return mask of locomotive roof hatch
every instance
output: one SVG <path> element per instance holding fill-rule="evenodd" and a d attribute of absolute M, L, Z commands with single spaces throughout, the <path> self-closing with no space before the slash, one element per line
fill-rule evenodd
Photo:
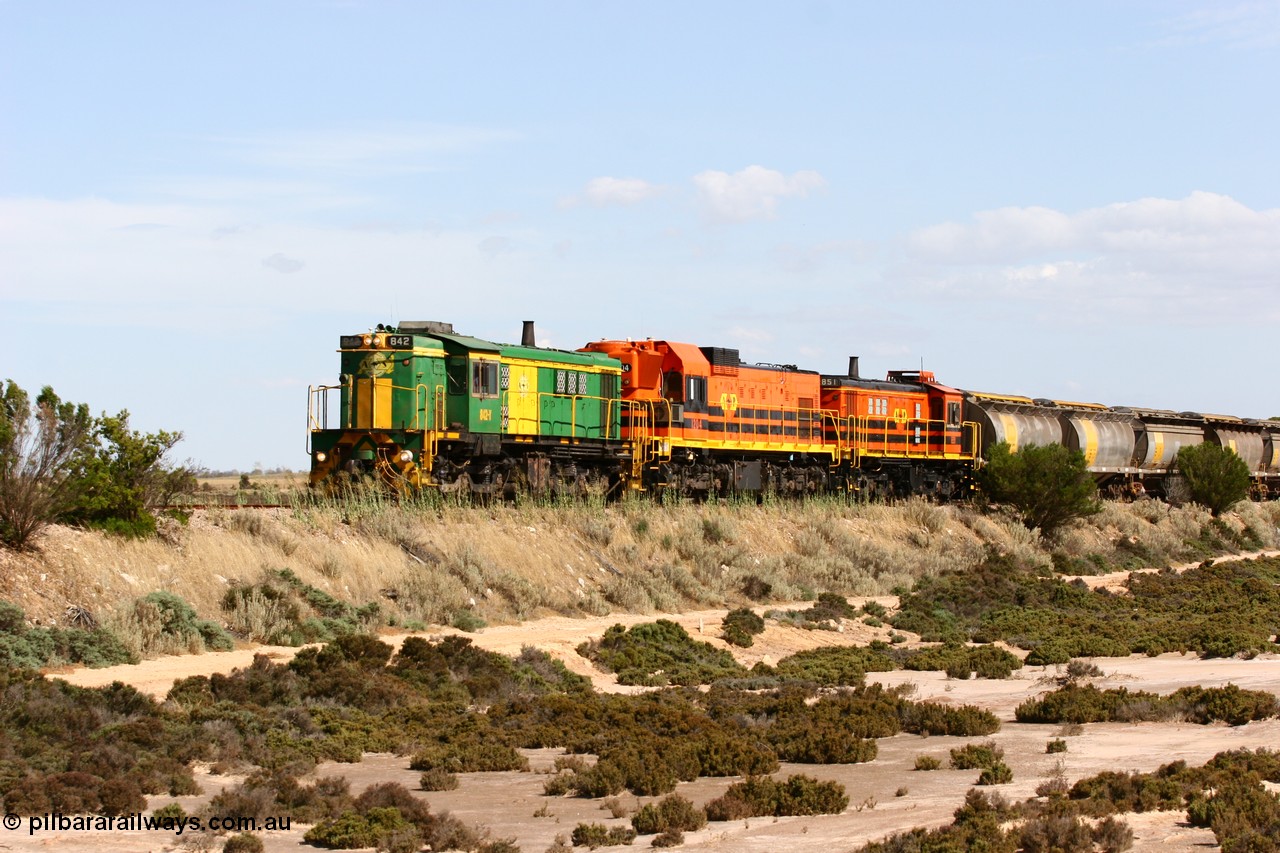
<path fill-rule="evenodd" d="M 452 323 L 437 321 L 401 321 L 394 329 L 399 332 L 432 335 L 446 334 L 451 335 L 455 333 Z"/>

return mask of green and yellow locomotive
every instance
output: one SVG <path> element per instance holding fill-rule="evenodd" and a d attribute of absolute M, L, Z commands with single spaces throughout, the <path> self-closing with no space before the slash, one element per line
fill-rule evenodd
<path fill-rule="evenodd" d="M 526 322 L 521 345 L 501 344 L 456 334 L 450 323 L 405 322 L 340 338 L 341 372 L 336 385 L 309 388 L 308 416 L 312 485 L 326 485 L 372 477 L 409 491 L 423 488 L 501 495 L 521 490 L 543 493 L 618 489 L 630 458 L 621 437 L 620 361 L 601 354 L 539 348 L 534 344 L 532 323 Z"/>

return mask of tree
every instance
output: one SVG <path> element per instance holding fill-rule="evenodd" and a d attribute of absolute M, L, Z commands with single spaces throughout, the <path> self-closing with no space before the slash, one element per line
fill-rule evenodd
<path fill-rule="evenodd" d="M 1250 473 L 1247 463 L 1232 450 L 1210 443 L 1180 447 L 1176 461 L 1176 469 L 1185 480 L 1191 500 L 1209 509 L 1213 516 L 1217 516 L 1248 495 L 1251 482 Z"/>
<path fill-rule="evenodd" d="M 189 467 L 168 465 L 164 457 L 181 438 L 181 433 L 161 431 L 149 434 L 129 429 L 127 410 L 113 416 L 91 417 L 87 405 L 62 402 L 49 386 L 42 389 L 33 406 L 28 393 L 11 381 L 6 382 L 0 395 L 0 543 L 16 549 L 29 548 L 34 535 L 51 522 L 82 524 L 135 535 L 153 532 L 156 524 L 150 510 L 169 502 L 175 494 L 195 489 L 195 478 Z"/>
<path fill-rule="evenodd" d="M 982 490 L 992 501 L 1012 507 L 1029 529 L 1039 529 L 1044 537 L 1050 537 L 1062 526 L 1070 521 L 1097 513 L 1101 510 L 1096 484 L 1088 470 L 1082 452 L 1069 450 L 1061 444 L 1027 445 L 1015 454 L 1005 441 L 990 447 L 987 462 L 978 472 L 977 479 Z"/>
<path fill-rule="evenodd" d="M 0 541 L 16 550 L 28 547 L 33 536 L 50 523 L 58 520 L 73 504 L 77 495 L 76 460 L 91 440 L 94 421 L 85 404 L 63 403 L 49 386 L 44 387 L 32 406 L 28 393 L 8 379 L 0 399 Z"/>
<path fill-rule="evenodd" d="M 173 495 L 194 487 L 194 476 L 187 467 L 173 467 L 166 462 L 167 453 L 182 439 L 182 433 L 162 431 L 146 433 L 129 429 L 129 411 L 123 410 L 114 416 L 103 415 L 95 421 L 92 441 L 85 447 L 78 460 L 77 498 L 66 514 L 67 521 L 134 535 L 148 534 L 156 528 L 150 511 L 168 502 Z"/>

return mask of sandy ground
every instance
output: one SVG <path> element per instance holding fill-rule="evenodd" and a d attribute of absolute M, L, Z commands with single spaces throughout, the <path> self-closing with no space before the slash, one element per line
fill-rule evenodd
<path fill-rule="evenodd" d="M 1014 724 L 1013 709 L 1023 700 L 1053 688 L 1054 668 L 1026 668 L 1007 681 L 954 680 L 942 673 L 898 672 L 872 674 L 871 678 L 884 684 L 914 684 L 916 698 L 977 705 L 993 711 L 1006 725 L 992 739 L 1003 747 L 1015 781 L 995 788 L 1013 800 L 1033 796 L 1037 784 L 1058 773 L 1071 781 L 1106 770 L 1149 771 L 1176 758 L 1199 765 L 1221 750 L 1280 744 L 1280 719 L 1233 728 L 1180 723 L 1092 724 L 1068 739 L 1067 753 L 1046 755 L 1046 742 L 1060 735 L 1060 726 Z M 753 820 L 711 824 L 706 830 L 686 834 L 685 849 L 724 853 L 785 851 L 850 851 L 869 840 L 914 827 L 946 824 L 976 779 L 977 771 L 914 771 L 915 757 L 927 753 L 947 763 L 948 751 L 968 739 L 901 735 L 880 741 L 878 759 L 867 764 L 834 766 L 784 765 L 781 774 L 800 773 L 845 784 L 851 805 L 842 815 Z M 462 774 L 459 790 L 424 795 L 434 811 L 446 810 L 467 821 L 490 827 L 495 838 L 514 837 L 524 853 L 542 853 L 559 834 L 567 836 L 580 821 L 629 826 L 627 818 L 611 818 L 598 801 L 544 796 L 542 771 L 550 767 L 559 750 L 530 750 L 531 773 Z M 1235 685 L 1280 693 L 1280 655 L 1264 655 L 1251 660 L 1209 660 L 1174 654 L 1151 658 L 1096 659 L 1105 676 L 1093 680 L 1101 688 L 1120 686 L 1166 693 L 1186 685 Z M 511 626 L 493 626 L 470 636 L 478 646 L 512 655 L 528 644 L 546 650 L 605 690 L 625 690 L 576 654 L 575 646 L 618 622 L 629 626 L 658 616 L 609 616 L 588 619 L 548 618 Z M 226 671 L 246 665 L 259 653 L 287 660 L 295 649 L 259 646 L 230 652 L 158 659 L 135 665 L 54 674 L 80 686 L 99 686 L 119 679 L 160 698 L 178 677 Z M 0 850 L 38 851 L 81 845 L 121 852 L 173 849 L 179 842 L 196 849 L 216 849 L 220 842 L 165 833 L 28 833 L 25 825 L 17 831 L 0 833 Z M 750 650 L 733 650 L 741 662 L 774 661 L 801 649 L 823 645 L 864 643 L 887 632 L 858 624 L 843 632 L 802 630 L 771 624 Z M 1186 826 L 1184 812 L 1125 816 L 1135 834 L 1135 850 L 1185 853 L 1216 848 L 1211 832 Z M 323 764 L 317 775 L 345 774 L 356 792 L 377 781 L 400 781 L 413 791 L 419 774 L 409 770 L 407 756 L 369 755 L 358 765 Z M 695 636 L 723 646 L 717 638 L 723 609 L 670 616 Z M 677 789 L 699 805 L 721 794 L 735 779 L 701 779 Z M 263 834 L 267 851 L 298 851 L 305 827 Z M 190 812 L 237 778 L 198 775 L 206 794 L 180 800 Z M 632 812 L 647 800 L 624 794 L 622 799 Z M 635 845 L 647 847 L 651 839 L 641 837 Z M 153 808 L 170 798 L 153 798 Z M 455 633 L 441 629 L 425 636 Z M 397 643 L 404 635 L 383 638 Z"/>

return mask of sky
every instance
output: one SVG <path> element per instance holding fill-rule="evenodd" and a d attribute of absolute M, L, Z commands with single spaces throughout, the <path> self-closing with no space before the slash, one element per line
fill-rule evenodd
<path fill-rule="evenodd" d="M 127 408 L 135 429 L 183 431 L 174 459 L 213 469 L 305 468 L 307 387 L 336 382 L 338 336 L 401 320 L 442 320 L 475 337 L 518 342 L 522 320 L 536 320 L 539 344 L 572 350 L 596 338 L 656 338 L 741 349 L 743 359 L 839 373 L 859 354 L 864 377 L 923 366 L 948 385 L 982 391 L 1258 417 L 1280 416 L 1280 1 L 1076 0 L 1069 2 L 505 2 L 0 0 L 0 377 L 111 413 Z"/>

